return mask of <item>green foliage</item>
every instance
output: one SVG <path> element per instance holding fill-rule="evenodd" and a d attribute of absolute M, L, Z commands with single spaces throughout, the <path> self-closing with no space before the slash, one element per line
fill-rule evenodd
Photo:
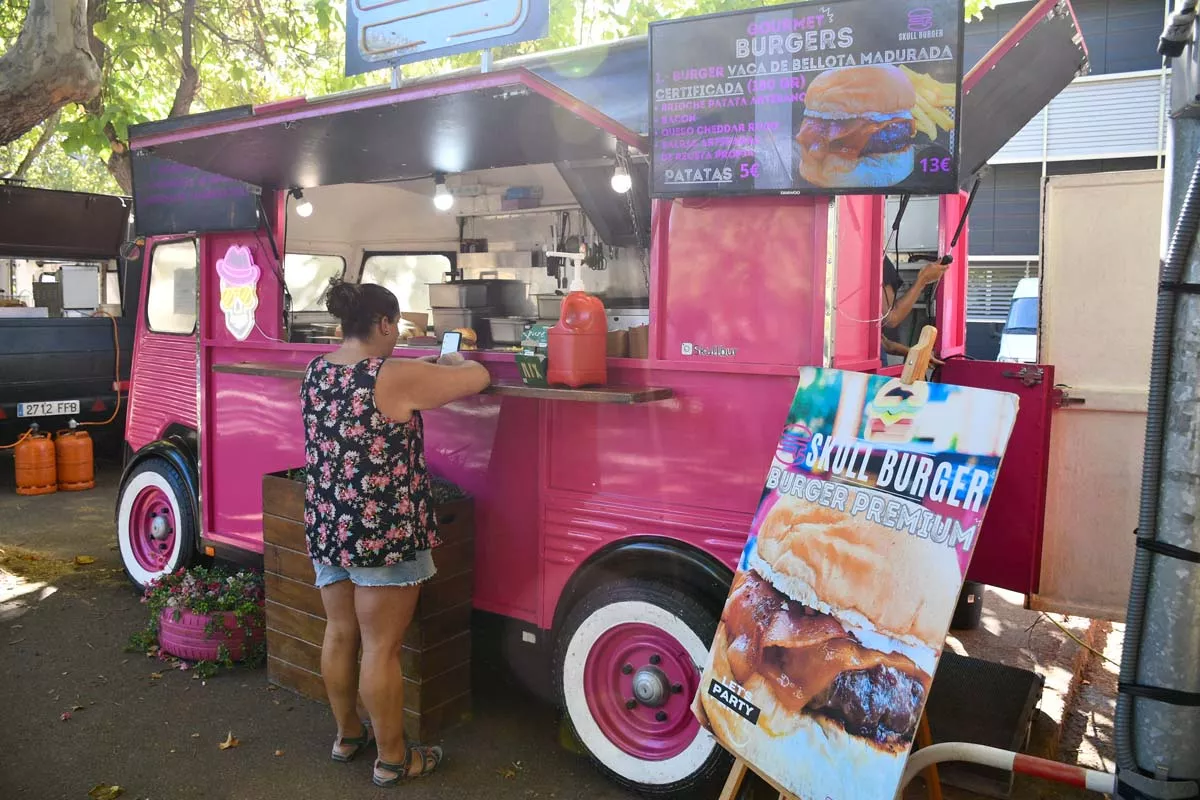
<path fill-rule="evenodd" d="M 494 53 L 497 59 L 585 44 L 592 44 L 646 34 L 649 23 L 659 20 L 778 5 L 796 1 L 792 0 L 573 0 L 566 2 L 552 0 L 549 36 L 543 40 L 497 48 Z M 479 55 L 472 53 L 412 65 L 403 69 L 406 75 L 423 76 L 478 64 Z M 985 9 L 994 7 L 995 0 L 965 0 L 966 20 L 980 18 Z"/>
<path fill-rule="evenodd" d="M 224 634 L 228 639 L 238 628 L 248 635 L 265 627 L 265 600 L 263 579 L 260 573 L 248 570 L 233 572 L 219 568 L 194 567 L 179 570 L 154 581 L 146 588 L 142 601 L 150 611 L 146 628 L 132 634 L 126 647 L 127 652 L 141 652 L 170 661 L 159 651 L 158 638 L 160 617 L 165 610 L 178 620 L 183 610 L 205 615 L 213 615 L 204 629 L 209 635 Z M 231 668 L 235 665 L 227 646 L 222 642 L 218 647 L 218 658 L 215 662 L 201 661 L 190 666 L 198 677 L 211 677 L 220 667 Z M 266 653 L 265 643 L 248 645 L 243 663 L 253 667 L 265 663 Z M 223 617 L 227 613 L 234 617 L 236 629 L 226 628 Z M 184 662 L 173 660 L 184 669 L 189 667 Z"/>
<path fill-rule="evenodd" d="M 366 76 L 348 79 L 342 75 L 342 0 L 193 0 L 91 0 L 92 32 L 103 68 L 102 96 L 86 108 L 65 109 L 56 136 L 26 176 L 31 185 L 112 192 L 119 190 L 104 166 L 115 147 L 122 148 L 131 125 L 170 116 L 185 67 L 185 31 L 189 32 L 191 57 L 198 79 L 193 101 L 185 105 L 190 113 L 292 96 L 324 94 L 368 83 Z M 28 2 L 0 2 L 0 53 L 20 32 Z M 39 133 L 35 131 L 0 150 L 0 175 L 14 171 Z"/>
<path fill-rule="evenodd" d="M 966 0 L 965 6 L 966 8 L 966 19 L 969 21 L 982 18 L 984 11 L 995 7 L 995 0 Z"/>
<path fill-rule="evenodd" d="M 52 188 L 110 192 L 119 190 L 105 166 L 114 149 L 126 141 L 131 124 L 169 117 L 184 70 L 184 31 L 191 29 L 191 61 L 199 77 L 195 95 L 187 110 L 197 112 L 299 95 L 316 96 L 384 81 L 384 72 L 350 78 L 344 77 L 344 0 L 193 0 L 194 16 L 187 25 L 189 0 L 91 0 L 94 38 L 102 46 L 103 84 L 101 98 L 86 109 L 66 108 L 54 137 L 26 175 L 30 184 Z M 653 20 L 780 4 L 774 0 L 552 0 L 549 36 L 539 41 L 497 48 L 496 59 L 644 34 Z M 4 51 L 21 30 L 28 0 L 0 2 L 0 52 Z M 473 53 L 406 66 L 403 74 L 414 78 L 477 65 L 480 55 Z M 35 131 L 0 150 L 0 175 L 14 171 L 40 133 Z M 966 0 L 967 19 L 978 18 L 995 0 Z"/>
<path fill-rule="evenodd" d="M 25 177 L 29 185 L 51 189 L 114 194 L 119 194 L 121 190 L 109 172 L 100 156 L 92 151 L 82 150 L 69 154 L 62 148 L 67 136 L 60 130 L 34 162 Z M 38 127 L 5 147 L 0 147 L 0 176 L 14 173 L 42 131 Z"/>

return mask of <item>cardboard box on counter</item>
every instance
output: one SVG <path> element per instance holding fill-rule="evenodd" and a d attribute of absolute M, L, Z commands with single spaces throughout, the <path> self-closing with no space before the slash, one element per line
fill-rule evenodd
<path fill-rule="evenodd" d="M 403 320 L 413 326 L 418 335 L 425 335 L 428 329 L 429 321 L 429 317 L 428 313 L 422 312 L 401 312 L 401 316 Z"/>
<path fill-rule="evenodd" d="M 649 347 L 649 325 L 642 325 L 628 329 L 629 345 L 629 358 L 647 359 Z"/>
<path fill-rule="evenodd" d="M 607 335 L 607 357 L 625 358 L 629 357 L 630 349 L 630 339 L 628 330 L 618 330 L 614 331 L 609 331 Z"/>

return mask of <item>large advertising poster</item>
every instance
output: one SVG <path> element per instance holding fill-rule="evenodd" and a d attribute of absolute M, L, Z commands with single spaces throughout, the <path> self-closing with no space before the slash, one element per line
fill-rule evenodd
<path fill-rule="evenodd" d="M 660 22 L 650 26 L 652 154 L 652 194 L 659 197 L 767 194 L 895 193 L 942 194 L 957 192 L 958 155 L 957 114 L 961 94 L 963 23 L 963 0 L 832 0 Z"/>
<path fill-rule="evenodd" d="M 898 378 L 805 367 L 773 460 L 747 543 L 715 636 L 694 709 L 725 747 L 780 786 L 803 800 L 882 800 L 895 796 L 1017 412 L 1016 395 L 923 382 L 903 385 Z"/>

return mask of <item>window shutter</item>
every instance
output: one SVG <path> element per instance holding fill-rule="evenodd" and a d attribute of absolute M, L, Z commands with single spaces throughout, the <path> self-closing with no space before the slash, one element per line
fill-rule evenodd
<path fill-rule="evenodd" d="M 988 266 L 988 267 L 971 267 L 968 272 L 967 291 L 967 320 L 971 322 L 1003 322 L 1007 319 L 1013 294 L 1019 281 L 1026 277 L 1036 277 L 1037 268 Z"/>

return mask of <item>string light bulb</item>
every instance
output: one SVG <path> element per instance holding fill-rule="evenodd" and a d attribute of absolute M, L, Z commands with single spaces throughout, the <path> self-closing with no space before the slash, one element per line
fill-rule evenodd
<path fill-rule="evenodd" d="M 301 188 L 294 188 L 289 193 L 298 201 L 295 207 L 296 214 L 305 219 L 313 214 L 313 206 L 311 202 L 305 199 Z"/>
<path fill-rule="evenodd" d="M 611 179 L 611 186 L 614 192 L 622 194 L 627 193 L 632 188 L 632 179 L 628 171 L 622 164 L 618 163 L 614 169 Z"/>
<path fill-rule="evenodd" d="M 444 176 L 439 174 L 435 178 L 435 189 L 433 199 L 433 203 L 436 209 L 443 212 L 448 211 L 454 206 L 454 198 L 445 185 L 445 180 Z"/>

